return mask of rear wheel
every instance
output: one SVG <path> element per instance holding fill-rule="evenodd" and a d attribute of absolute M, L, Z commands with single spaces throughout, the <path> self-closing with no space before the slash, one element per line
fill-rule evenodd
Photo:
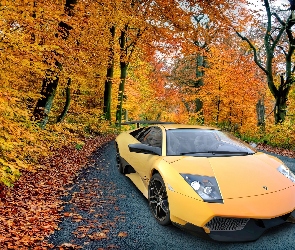
<path fill-rule="evenodd" d="M 149 184 L 148 194 L 149 206 L 155 218 L 157 219 L 158 223 L 164 226 L 168 225 L 171 223 L 170 218 L 170 213 L 169 209 L 168 198 L 165 185 L 163 180 L 160 174 L 156 173 L 152 177 Z"/>
<path fill-rule="evenodd" d="M 116 164 L 118 171 L 122 174 L 124 174 L 124 171 L 123 166 L 121 160 L 120 154 L 119 151 L 117 143 L 116 146 Z"/>

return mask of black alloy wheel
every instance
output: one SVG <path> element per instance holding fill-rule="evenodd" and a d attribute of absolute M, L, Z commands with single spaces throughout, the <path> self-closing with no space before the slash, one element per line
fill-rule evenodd
<path fill-rule="evenodd" d="M 148 193 L 149 206 L 155 218 L 157 219 L 158 223 L 164 226 L 168 225 L 171 223 L 170 218 L 170 213 L 169 209 L 168 198 L 164 182 L 160 174 L 156 173 L 152 177 L 149 184 Z"/>
<path fill-rule="evenodd" d="M 116 144 L 116 164 L 118 171 L 122 174 L 124 174 L 124 170 L 122 164 L 120 155 L 117 143 Z"/>

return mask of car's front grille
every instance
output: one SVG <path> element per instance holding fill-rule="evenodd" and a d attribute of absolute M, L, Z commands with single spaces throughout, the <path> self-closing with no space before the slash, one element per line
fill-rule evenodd
<path fill-rule="evenodd" d="M 219 217 L 215 217 L 209 221 L 209 222 L 204 226 L 210 229 L 210 231 L 234 231 L 241 230 L 245 227 L 249 220 L 250 219 L 236 218 L 231 218 Z"/>

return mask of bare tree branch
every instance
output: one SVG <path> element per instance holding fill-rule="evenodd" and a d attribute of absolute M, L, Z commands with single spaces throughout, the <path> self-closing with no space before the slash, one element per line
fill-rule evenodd
<path fill-rule="evenodd" d="M 292 14 L 291 14 L 288 19 L 287 22 L 286 27 L 286 31 L 290 44 L 294 44 L 294 38 L 291 30 L 295 23 L 295 22 L 292 18 Z"/>
<path fill-rule="evenodd" d="M 259 62 L 256 48 L 255 47 L 248 38 L 247 38 L 243 36 L 237 31 L 235 29 L 236 34 L 243 40 L 247 42 L 251 49 L 253 50 L 254 54 L 254 59 L 255 63 L 259 66 L 259 68 L 265 72 L 267 75 L 268 73 L 268 72 L 263 65 Z"/>
<path fill-rule="evenodd" d="M 267 14 L 267 20 L 268 18 L 267 24 L 267 28 L 265 33 L 264 42 L 265 46 L 267 51 L 270 51 L 270 42 L 271 26 L 271 15 L 270 6 L 268 0 L 264 0 L 266 12 Z"/>
<path fill-rule="evenodd" d="M 274 40 L 271 38 L 273 41 L 273 43 L 271 47 L 271 49 L 273 52 L 276 46 L 280 40 L 285 30 L 285 26 L 281 27 L 281 28 L 278 35 L 277 36 L 275 40 Z"/>
<path fill-rule="evenodd" d="M 279 17 L 277 13 L 272 13 L 272 15 L 276 17 L 276 18 L 280 23 L 282 26 L 286 26 L 286 23 Z"/>

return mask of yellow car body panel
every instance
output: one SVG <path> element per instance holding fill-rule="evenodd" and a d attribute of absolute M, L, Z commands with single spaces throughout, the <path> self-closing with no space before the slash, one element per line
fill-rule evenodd
<path fill-rule="evenodd" d="M 280 166 L 281 162 L 274 162 L 271 166 L 260 159 L 262 158 L 255 155 L 250 155 L 248 156 L 243 156 L 241 161 L 241 157 L 237 156 L 218 158 L 208 158 L 213 170 L 220 188 L 222 189 L 222 195 L 223 199 L 250 197 L 257 195 L 263 195 L 268 193 L 275 192 L 288 188 L 294 184 L 290 181 L 285 179 L 287 178 L 282 175 L 278 175 L 276 168 Z"/>

